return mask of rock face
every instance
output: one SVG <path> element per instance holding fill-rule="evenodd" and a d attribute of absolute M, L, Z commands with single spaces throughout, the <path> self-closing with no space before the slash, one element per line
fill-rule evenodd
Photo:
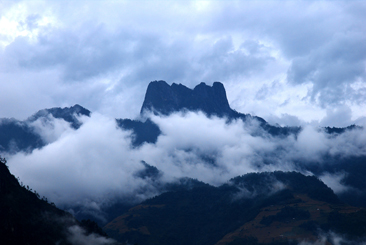
<path fill-rule="evenodd" d="M 230 107 L 227 98 L 225 89 L 222 83 L 214 81 L 213 86 L 209 86 L 204 83 L 197 85 L 194 89 L 190 89 L 181 84 L 178 85 L 174 83 L 170 86 L 164 81 L 154 81 L 149 84 L 141 110 L 141 114 L 148 111 L 151 111 L 155 113 L 160 113 L 166 115 L 179 111 L 185 110 L 194 111 L 202 111 L 210 116 L 215 115 L 220 117 L 227 116 L 231 116 L 234 112 Z"/>
<path fill-rule="evenodd" d="M 286 136 L 290 134 L 296 134 L 302 129 L 299 127 L 283 127 L 273 126 L 269 124 L 262 118 L 248 114 L 240 113 L 230 108 L 226 95 L 225 89 L 222 83 L 215 81 L 211 87 L 202 82 L 193 89 L 190 89 L 181 84 L 178 85 L 174 83 L 170 86 L 164 81 L 152 81 L 148 86 L 143 104 L 140 112 L 142 115 L 146 112 L 150 111 L 156 114 L 168 115 L 175 112 L 186 111 L 202 111 L 208 116 L 226 117 L 229 121 L 239 119 L 245 122 L 255 120 L 263 130 L 274 136 Z"/>

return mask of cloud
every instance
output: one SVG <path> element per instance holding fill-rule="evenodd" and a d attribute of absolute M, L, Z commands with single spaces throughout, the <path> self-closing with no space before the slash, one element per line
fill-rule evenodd
<path fill-rule="evenodd" d="M 68 228 L 69 235 L 67 239 L 71 244 L 76 245 L 85 245 L 83 244 L 98 245 L 117 244 L 115 240 L 108 238 L 100 236 L 94 233 L 90 234 L 86 234 L 86 232 L 79 226 L 75 225 Z"/>
<path fill-rule="evenodd" d="M 138 160 L 129 158 L 129 146 L 128 133 L 121 130 L 117 130 L 114 119 L 109 119 L 95 113 L 89 118 L 83 118 L 84 122 L 83 126 L 77 131 L 69 129 L 64 131 L 57 140 L 40 149 L 36 149 L 30 154 L 20 153 L 11 158 L 12 166 L 11 168 L 14 174 L 21 177 L 23 182 L 28 184 L 33 188 L 39 191 L 41 195 L 46 195 L 51 200 L 57 204 L 62 205 L 66 203 L 82 204 L 91 200 L 95 200 L 99 203 L 109 202 L 108 195 L 114 196 L 127 195 L 145 184 L 132 176 L 134 172 L 143 169 L 143 165 Z M 55 119 L 53 124 L 56 125 L 61 122 Z M 51 131 L 60 127 L 46 128 Z"/>
<path fill-rule="evenodd" d="M 366 58 L 366 47 L 365 42 L 366 36 L 360 33 L 352 33 L 348 35 L 340 34 L 339 38 L 335 37 L 329 42 L 311 52 L 307 55 L 299 57 L 294 59 L 288 73 L 288 78 L 290 82 L 297 83 L 305 83 L 309 82 L 313 84 L 313 88 L 311 92 L 311 96 L 313 100 L 317 100 L 323 106 L 330 104 L 334 104 L 338 105 L 350 99 L 355 102 L 362 102 L 358 99 L 364 92 L 364 88 L 359 89 L 355 89 L 351 86 L 361 80 L 364 87 L 365 81 L 366 71 L 364 65 Z"/>
<path fill-rule="evenodd" d="M 18 1 L 17 3 L 1 2 L 0 35 L 0 91 L 1 115 L 23 119 L 42 108 L 69 106 L 78 103 L 95 112 L 78 131 L 73 130 L 61 120 L 37 121 L 32 125 L 48 145 L 27 155 L 20 153 L 10 158 L 11 169 L 26 183 L 58 204 L 79 202 L 84 205 L 93 201 L 99 206 L 107 196 L 140 195 L 145 198 L 156 193 L 152 188 L 146 196 L 138 191 L 149 185 L 148 181 L 133 177 L 133 173 L 142 169 L 141 159 L 164 172 L 163 180 L 168 181 L 187 176 L 218 185 L 237 175 L 254 171 L 289 170 L 302 170 L 293 163 L 305 158 L 310 162 L 321 160 L 324 155 L 360 155 L 365 153 L 365 131 L 348 132 L 336 137 L 330 137 L 312 126 L 306 126 L 298 136 L 280 139 L 261 133 L 265 137 L 256 136 L 252 130 L 258 130 L 255 122 L 245 124 L 238 120 L 227 125 L 223 119 L 206 117 L 200 113 L 174 114 L 167 118 L 153 117 L 163 132 L 155 145 L 146 144 L 137 149 L 130 149 L 130 133 L 117 129 L 113 118 L 137 117 L 148 81 L 163 79 L 169 82 L 182 83 L 192 87 L 200 82 L 222 81 L 227 88 L 228 97 L 236 110 L 255 114 L 282 125 L 305 125 L 314 120 L 321 126 L 345 126 L 352 123 L 364 123 L 366 46 L 364 30 L 365 17 L 362 12 L 366 5 L 362 2 L 316 2 L 312 1 L 288 2 L 242 2 L 228 3 L 224 1 L 200 2 L 193 1 L 168 4 L 164 1 L 146 3 L 142 6 L 133 2 L 34 2 Z"/>
<path fill-rule="evenodd" d="M 351 119 L 352 115 L 352 111 L 349 107 L 344 105 L 333 109 L 329 109 L 328 108 L 326 117 L 323 118 L 320 123 L 323 126 L 333 125 L 336 127 L 346 127 L 350 125 L 353 123 Z"/>
<path fill-rule="evenodd" d="M 264 186 L 258 185 L 250 186 L 250 189 L 246 188 L 245 184 L 240 184 L 236 187 L 238 188 L 238 192 L 234 193 L 232 198 L 233 200 L 234 201 L 242 199 L 247 199 L 254 198 L 259 195 L 269 196 L 274 194 L 286 188 L 285 184 L 273 177 L 268 177 L 264 180 L 265 184 Z M 236 185 L 230 181 L 229 182 L 230 186 L 231 184 Z"/>
<path fill-rule="evenodd" d="M 344 173 L 335 173 L 337 174 L 323 173 L 319 178 L 329 187 L 337 194 L 340 194 L 350 190 L 350 187 L 343 184 L 342 181 L 345 178 L 346 174 Z"/>
<path fill-rule="evenodd" d="M 266 118 L 267 122 L 268 122 L 273 125 L 279 125 L 283 127 L 287 126 L 292 127 L 302 126 L 306 125 L 306 122 L 300 120 L 298 117 L 297 117 L 286 113 L 279 116 L 271 115 L 271 116 Z"/>
<path fill-rule="evenodd" d="M 240 120 L 231 123 L 230 125 L 226 124 L 226 119 L 220 118 L 208 118 L 202 113 L 195 113 L 189 112 L 186 114 L 177 113 L 167 117 L 161 117 L 153 116 L 152 120 L 159 125 L 163 135 L 159 137 L 155 145 L 144 145 L 141 149 L 142 152 L 147 152 L 142 156 L 146 157 L 146 161 L 156 166 L 164 172 L 169 173 L 177 173 L 180 177 L 187 176 L 195 178 L 213 184 L 220 184 L 234 176 L 234 171 L 236 174 L 251 172 L 257 169 L 253 164 L 253 160 L 260 151 L 264 152 L 274 150 L 275 144 L 263 138 L 252 136 L 252 130 L 257 130 L 257 126 L 250 123 L 246 125 Z M 207 157 L 215 159 L 214 163 L 206 162 L 204 157 Z M 150 155 L 149 152 L 155 152 L 160 155 Z"/>
<path fill-rule="evenodd" d="M 30 123 L 29 124 L 36 134 L 40 135 L 41 138 L 45 144 L 49 144 L 56 141 L 57 140 L 65 133 L 71 133 L 67 131 L 73 130 L 70 123 L 65 121 L 66 120 L 60 119 L 55 118 L 50 114 L 45 117 L 41 117 L 38 119 Z"/>
<path fill-rule="evenodd" d="M 243 122 L 239 120 L 227 124 L 225 118 L 207 117 L 202 113 L 187 112 L 163 116 L 150 115 L 153 121 L 158 124 L 162 132 L 155 145 L 146 143 L 137 148 L 131 147 L 131 132 L 118 129 L 115 120 L 95 112 L 89 117 L 79 117 L 83 124 L 78 130 L 71 129 L 68 124 L 61 120 L 50 117 L 46 124 L 36 121 L 35 125 L 49 144 L 28 154 L 21 153 L 8 157 L 8 164 L 12 173 L 24 183 L 61 207 L 82 206 L 99 216 L 102 209 L 116 201 L 135 202 L 157 195 L 160 191 L 159 186 L 183 177 L 190 177 L 214 185 L 221 185 L 231 178 L 251 172 L 273 171 L 277 170 L 288 171 L 298 171 L 311 175 L 307 167 L 322 163 L 325 156 L 347 157 L 365 155 L 366 130 L 347 131 L 339 136 L 328 136 L 321 130 L 308 126 L 303 129 L 297 137 L 291 136 L 281 138 L 273 137 L 261 131 L 255 121 Z M 343 176 L 324 173 L 321 177 L 336 193 L 346 189 L 341 183 Z M 163 172 L 157 180 L 139 177 L 138 173 L 145 168 L 141 160 Z"/>
<path fill-rule="evenodd" d="M 332 244 L 336 245 L 347 244 L 359 244 L 363 245 L 366 244 L 366 242 L 364 241 L 351 241 L 347 239 L 343 236 L 332 231 L 330 231 L 326 233 L 322 231 L 320 231 L 320 235 L 319 235 L 317 240 L 315 241 L 302 241 L 298 244 L 301 245 L 319 245 Z"/>

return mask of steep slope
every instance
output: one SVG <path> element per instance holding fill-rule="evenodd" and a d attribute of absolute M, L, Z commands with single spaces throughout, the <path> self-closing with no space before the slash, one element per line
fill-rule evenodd
<path fill-rule="evenodd" d="M 75 222 L 71 216 L 44 201 L 39 199 L 36 194 L 19 185 L 18 181 L 10 173 L 5 164 L 0 163 L 0 217 L 0 239 L 3 244 L 53 244 L 59 241 L 66 243 L 65 236 L 67 232 L 66 228 Z"/>
<path fill-rule="evenodd" d="M 248 244 L 243 242 L 252 240 L 253 244 L 279 242 L 299 241 L 305 239 L 316 240 L 318 228 L 327 231 L 332 229 L 355 239 L 361 238 L 366 230 L 365 211 L 350 207 L 342 204 L 331 190 L 315 177 L 306 176 L 293 172 L 275 172 L 271 173 L 250 174 L 232 179 L 226 184 L 219 187 L 205 186 L 183 191 L 168 192 L 146 201 L 118 217 L 105 226 L 105 230 L 113 237 L 123 242 L 127 240 L 134 243 L 141 244 L 226 244 L 242 241 L 236 244 Z M 350 216 L 359 217 L 357 225 L 362 228 L 355 232 L 345 228 L 346 224 L 337 225 L 330 221 L 336 217 L 341 217 L 350 224 Z"/>
<path fill-rule="evenodd" d="M 97 244 L 113 244 L 112 240 L 104 238 L 105 234 L 94 222 L 85 220 L 80 223 L 70 214 L 57 208 L 53 204 L 49 204 L 45 198 L 41 199 L 37 193 L 20 185 L 18 181 L 8 170 L 5 159 L 0 157 L 0 238 L 1 244 L 23 245 L 26 244 L 30 245 L 37 244 L 81 244 L 82 238 L 88 238 L 87 240 L 91 241 L 95 238 L 101 242 Z"/>

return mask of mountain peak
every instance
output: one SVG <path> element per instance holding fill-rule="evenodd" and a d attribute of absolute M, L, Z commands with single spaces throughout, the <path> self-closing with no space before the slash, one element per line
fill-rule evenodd
<path fill-rule="evenodd" d="M 82 123 L 74 116 L 76 115 L 80 116 L 81 115 L 87 116 L 89 117 L 91 113 L 90 111 L 81 106 L 77 104 L 73 105 L 75 106 L 62 108 L 58 107 L 48 109 L 44 109 L 39 111 L 27 119 L 27 121 L 31 122 L 35 121 L 40 118 L 45 117 L 48 115 L 52 115 L 55 118 L 63 119 L 68 122 L 71 123 L 71 126 L 76 129 L 80 127 Z"/>
<path fill-rule="evenodd" d="M 147 111 L 150 111 L 166 115 L 182 110 L 201 111 L 208 115 L 225 116 L 232 115 L 232 110 L 229 105 L 226 95 L 226 92 L 223 84 L 219 82 L 214 82 L 212 86 L 207 85 L 202 82 L 193 89 L 191 89 L 181 84 L 173 83 L 171 86 L 164 81 L 153 81 L 148 86 L 142 108 L 141 109 L 141 114 Z"/>

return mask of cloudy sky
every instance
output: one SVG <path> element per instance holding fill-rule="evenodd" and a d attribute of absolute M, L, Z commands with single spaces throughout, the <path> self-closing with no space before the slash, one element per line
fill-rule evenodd
<path fill-rule="evenodd" d="M 334 126 L 345 126 L 353 123 L 364 124 L 366 101 L 366 1 L 220 1 L 1 1 L 0 6 L 0 117 L 13 117 L 23 120 L 41 108 L 72 106 L 77 103 L 91 110 L 113 118 L 137 118 L 148 82 L 162 79 L 170 83 L 181 83 L 191 88 L 201 82 L 211 85 L 215 80 L 225 84 L 230 105 L 238 111 L 258 115 L 273 123 L 296 125 L 307 123 Z"/>

